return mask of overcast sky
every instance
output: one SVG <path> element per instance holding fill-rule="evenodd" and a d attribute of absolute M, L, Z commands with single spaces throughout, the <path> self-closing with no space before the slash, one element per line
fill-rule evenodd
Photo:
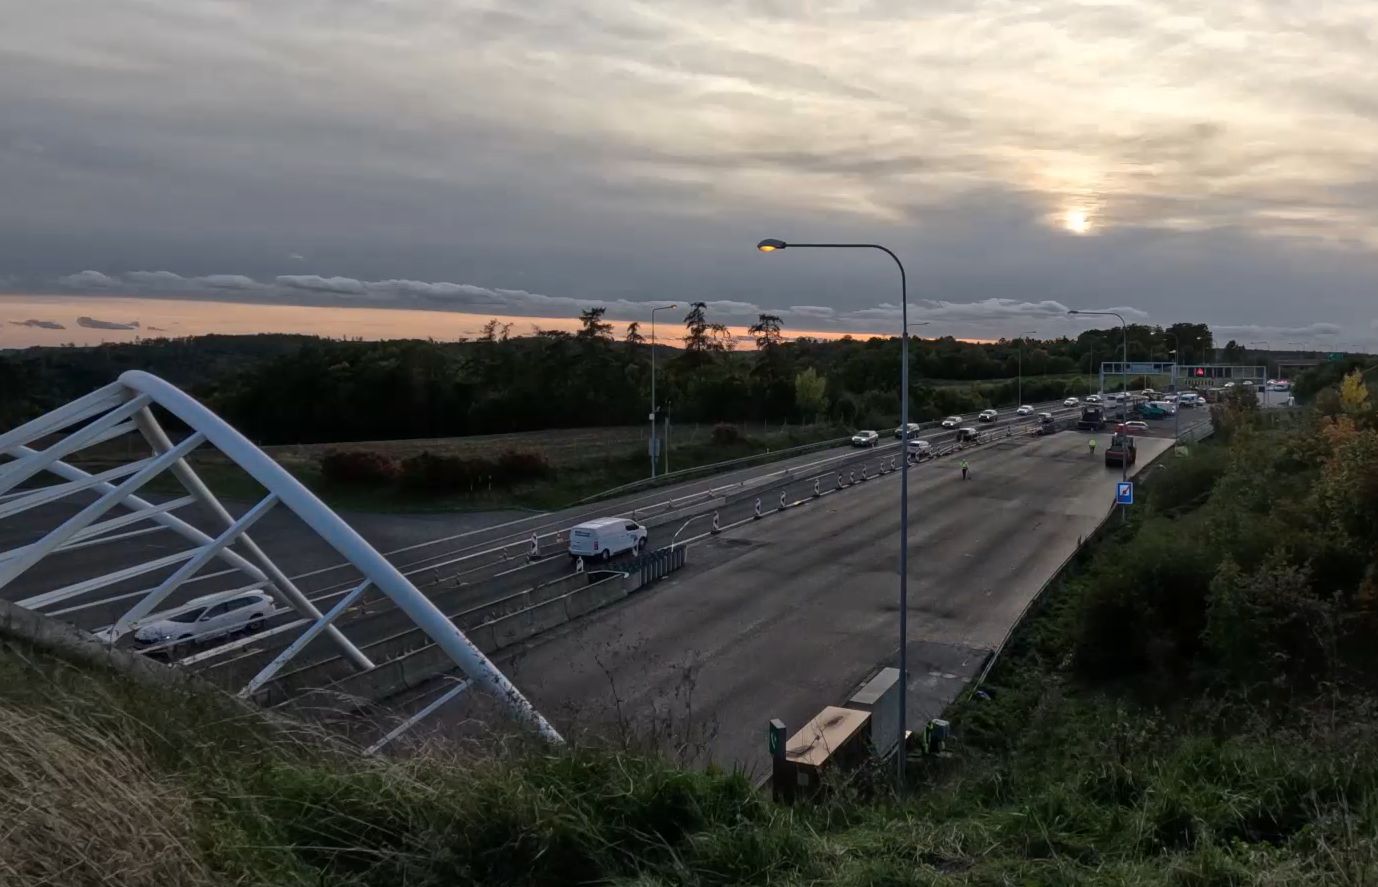
<path fill-rule="evenodd" d="M 1369 3 L 1288 0 L 1068 2 L 650 2 L 514 3 L 455 0 L 10 0 L 0 26 L 0 292 L 170 296 L 315 305 L 392 306 L 552 317 L 603 303 L 620 319 L 644 319 L 647 301 L 704 299 L 725 323 L 773 309 L 794 329 L 891 329 L 899 302 L 894 269 L 882 254 L 819 251 L 758 255 L 758 239 L 883 241 L 907 262 L 915 318 L 934 321 L 926 332 L 976 336 L 1080 330 L 1064 308 L 1124 306 L 1132 319 L 1205 321 L 1229 335 L 1373 343 L 1378 273 L 1378 17 Z"/>

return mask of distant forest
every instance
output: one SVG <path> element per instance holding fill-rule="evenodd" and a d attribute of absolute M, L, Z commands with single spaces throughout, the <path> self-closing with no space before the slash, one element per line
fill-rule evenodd
<path fill-rule="evenodd" d="M 600 308 L 583 312 L 579 332 L 543 331 L 517 338 L 494 320 L 475 341 L 345 341 L 286 335 L 210 336 L 85 347 L 37 348 L 0 352 L 0 431 L 110 382 L 127 369 L 145 369 L 191 391 L 255 441 L 264 444 L 434 437 L 646 422 L 650 408 L 651 348 L 635 323 L 618 337 Z M 726 328 L 713 322 L 701 302 L 688 309 L 681 330 L 663 333 L 655 350 L 658 403 L 677 422 L 759 421 L 789 423 L 828 421 L 847 426 L 893 427 L 899 415 L 900 346 L 897 338 L 786 341 L 780 318 L 764 313 L 751 328 L 755 350 L 734 351 Z M 1014 402 L 1021 342 L 971 343 L 947 338 L 911 340 L 911 410 L 918 419 Z M 1102 360 L 1119 358 L 1122 333 L 1119 328 L 1087 330 L 1075 338 L 1023 341 L 1024 399 L 1030 402 L 1086 392 L 1084 377 Z M 1166 360 L 1179 339 L 1187 361 L 1201 361 L 1213 353 L 1209 328 L 1196 323 L 1167 327 L 1129 326 L 1129 360 Z M 1242 360 L 1243 350 L 1232 342 L 1223 350 Z"/>

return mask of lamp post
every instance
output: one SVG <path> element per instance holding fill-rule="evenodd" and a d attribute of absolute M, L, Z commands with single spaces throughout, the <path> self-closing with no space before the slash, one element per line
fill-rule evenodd
<path fill-rule="evenodd" d="M 1017 352 L 1018 356 L 1017 361 L 1018 370 L 1017 371 L 1017 400 L 1016 409 L 1024 405 L 1022 394 L 1022 352 L 1024 341 L 1026 336 L 1037 334 L 1037 330 L 1029 330 L 1018 333 L 1019 338 Z"/>
<path fill-rule="evenodd" d="M 908 556 L 908 483 L 909 365 L 907 299 L 907 283 L 905 269 L 899 258 L 889 249 L 879 244 L 857 243 L 789 243 L 776 239 L 764 239 L 757 244 L 758 251 L 766 253 L 792 248 L 851 249 L 872 249 L 882 251 L 892 259 L 899 270 L 901 287 L 901 318 L 902 324 L 901 347 L 901 426 L 904 430 L 904 451 L 901 458 L 900 537 L 898 569 L 899 587 L 899 673 L 900 691 L 898 705 L 897 790 L 904 790 L 905 744 L 907 720 L 907 578 Z"/>
<path fill-rule="evenodd" d="M 658 454 L 657 437 L 656 364 L 655 312 L 662 310 L 677 309 L 677 302 L 667 305 L 651 308 L 651 401 L 650 424 L 651 428 L 650 445 L 651 477 L 655 478 L 656 474 Z"/>
<path fill-rule="evenodd" d="M 1264 365 L 1265 372 L 1264 375 L 1264 384 L 1261 386 L 1263 390 L 1262 399 L 1265 408 L 1268 404 L 1268 394 L 1266 381 L 1269 376 L 1267 366 L 1268 360 L 1265 356 Z M 1270 355 L 1273 349 L 1269 340 L 1259 340 L 1247 343 L 1250 345 L 1264 345 Z"/>
<path fill-rule="evenodd" d="M 1109 311 L 1091 311 L 1072 309 L 1068 313 L 1072 315 L 1099 316 L 1114 316 L 1121 322 L 1123 335 L 1122 370 L 1122 390 L 1126 403 L 1128 399 L 1127 378 L 1128 369 L 1127 352 L 1127 325 L 1120 313 Z M 1122 481 L 1127 481 L 1127 471 L 1128 459 L 1122 456 Z M 1122 522 L 1127 520 L 1127 513 L 1125 506 L 1121 506 Z"/>

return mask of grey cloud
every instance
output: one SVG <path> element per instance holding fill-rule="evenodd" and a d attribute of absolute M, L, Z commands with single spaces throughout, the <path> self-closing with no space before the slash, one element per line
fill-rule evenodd
<path fill-rule="evenodd" d="M 125 323 L 103 320 L 87 316 L 79 316 L 76 322 L 78 326 L 89 329 L 112 330 L 133 330 L 141 328 L 139 322 L 133 321 Z"/>
<path fill-rule="evenodd" d="M 342 277 L 323 278 L 317 275 L 283 275 L 275 278 L 275 282 L 282 287 L 318 292 L 355 296 L 364 295 L 366 290 L 358 280 Z"/>
<path fill-rule="evenodd" d="M 61 330 L 67 328 L 62 324 L 55 321 L 45 320 L 29 319 L 22 321 L 8 321 L 11 325 L 52 330 Z"/>
<path fill-rule="evenodd" d="M 92 270 L 86 270 L 58 278 L 57 282 L 60 286 L 77 290 L 90 290 L 113 289 L 119 285 L 118 281 L 100 272 Z"/>
<path fill-rule="evenodd" d="M 820 319 L 832 319 L 837 313 L 835 309 L 827 306 L 796 305 L 790 307 L 786 310 L 788 314 L 796 316 Z"/>
<path fill-rule="evenodd" d="M 256 288 L 259 284 L 251 278 L 243 275 L 225 274 L 214 274 L 196 278 L 204 285 L 213 289 L 234 290 L 248 290 Z"/>
<path fill-rule="evenodd" d="M 1276 348 L 1285 347 L 1287 339 L 1292 338 L 1306 342 L 1311 342 L 1338 337 L 1345 333 L 1344 328 L 1332 323 L 1319 322 L 1300 326 L 1234 325 L 1221 325 L 1213 328 L 1215 339 L 1228 338 L 1264 341 Z"/>
<path fill-rule="evenodd" d="M 562 313 L 604 303 L 614 315 L 643 319 L 646 301 L 712 298 L 725 320 L 800 301 L 836 309 L 833 325 L 895 293 L 888 270 L 838 256 L 756 263 L 748 246 L 763 235 L 800 236 L 875 240 L 894 246 L 910 265 L 912 294 L 954 304 L 1131 303 L 1165 322 L 1185 318 L 1293 327 L 1320 317 L 1346 327 L 1367 324 L 1378 260 L 1378 196 L 1369 162 L 1378 127 L 1366 96 L 1378 94 L 1369 11 L 1360 4 L 1314 5 L 1301 14 L 1279 5 L 1132 0 L 1107 7 L 1060 0 L 1034 6 L 956 2 L 793 5 L 755 2 L 659 7 L 598 0 L 497 10 L 470 0 L 436 6 L 417 0 L 342 5 L 324 42 L 317 9 L 299 4 L 217 6 L 158 0 L 50 0 L 26 5 L 0 32 L 0 169 L 8 210 L 0 220 L 0 273 L 47 281 L 74 268 L 177 268 L 134 284 L 93 271 L 69 276 L 62 290 L 268 301 Z M 992 305 L 949 314 L 951 323 L 988 330 L 1035 314 Z M 1097 237 L 1072 238 L 1049 226 L 1071 206 L 1089 210 Z M 340 277 L 276 274 L 326 268 Z"/>

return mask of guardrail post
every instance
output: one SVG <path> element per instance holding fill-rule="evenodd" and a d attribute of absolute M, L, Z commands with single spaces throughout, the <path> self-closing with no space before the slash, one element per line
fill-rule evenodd
<path fill-rule="evenodd" d="M 868 476 L 867 474 L 866 467 L 863 465 L 860 470 L 861 474 L 861 480 L 864 481 L 868 480 Z"/>
<path fill-rule="evenodd" d="M 760 497 L 756 497 L 754 505 L 754 513 L 753 518 L 758 520 L 761 516 L 761 502 Z"/>
<path fill-rule="evenodd" d="M 779 509 L 783 511 L 786 507 L 786 494 L 783 489 L 780 493 L 779 505 Z"/>
<path fill-rule="evenodd" d="M 534 560 L 539 556 L 539 544 L 536 533 L 533 531 L 530 541 L 529 559 Z"/>
<path fill-rule="evenodd" d="M 585 563 L 583 557 L 578 557 L 576 560 L 575 571 L 577 574 L 581 574 L 585 572 Z"/>
<path fill-rule="evenodd" d="M 857 481 L 855 469 L 849 472 L 849 484 L 855 484 Z"/>
<path fill-rule="evenodd" d="M 844 487 L 843 478 L 840 472 L 838 472 L 837 477 L 837 489 L 840 490 Z"/>
<path fill-rule="evenodd" d="M 719 512 L 715 510 L 712 519 L 712 533 L 717 535 L 720 531 L 719 520 Z"/>
<path fill-rule="evenodd" d="M 820 488 L 820 483 L 819 479 L 815 478 L 813 486 L 813 497 L 816 498 L 821 495 Z"/>

